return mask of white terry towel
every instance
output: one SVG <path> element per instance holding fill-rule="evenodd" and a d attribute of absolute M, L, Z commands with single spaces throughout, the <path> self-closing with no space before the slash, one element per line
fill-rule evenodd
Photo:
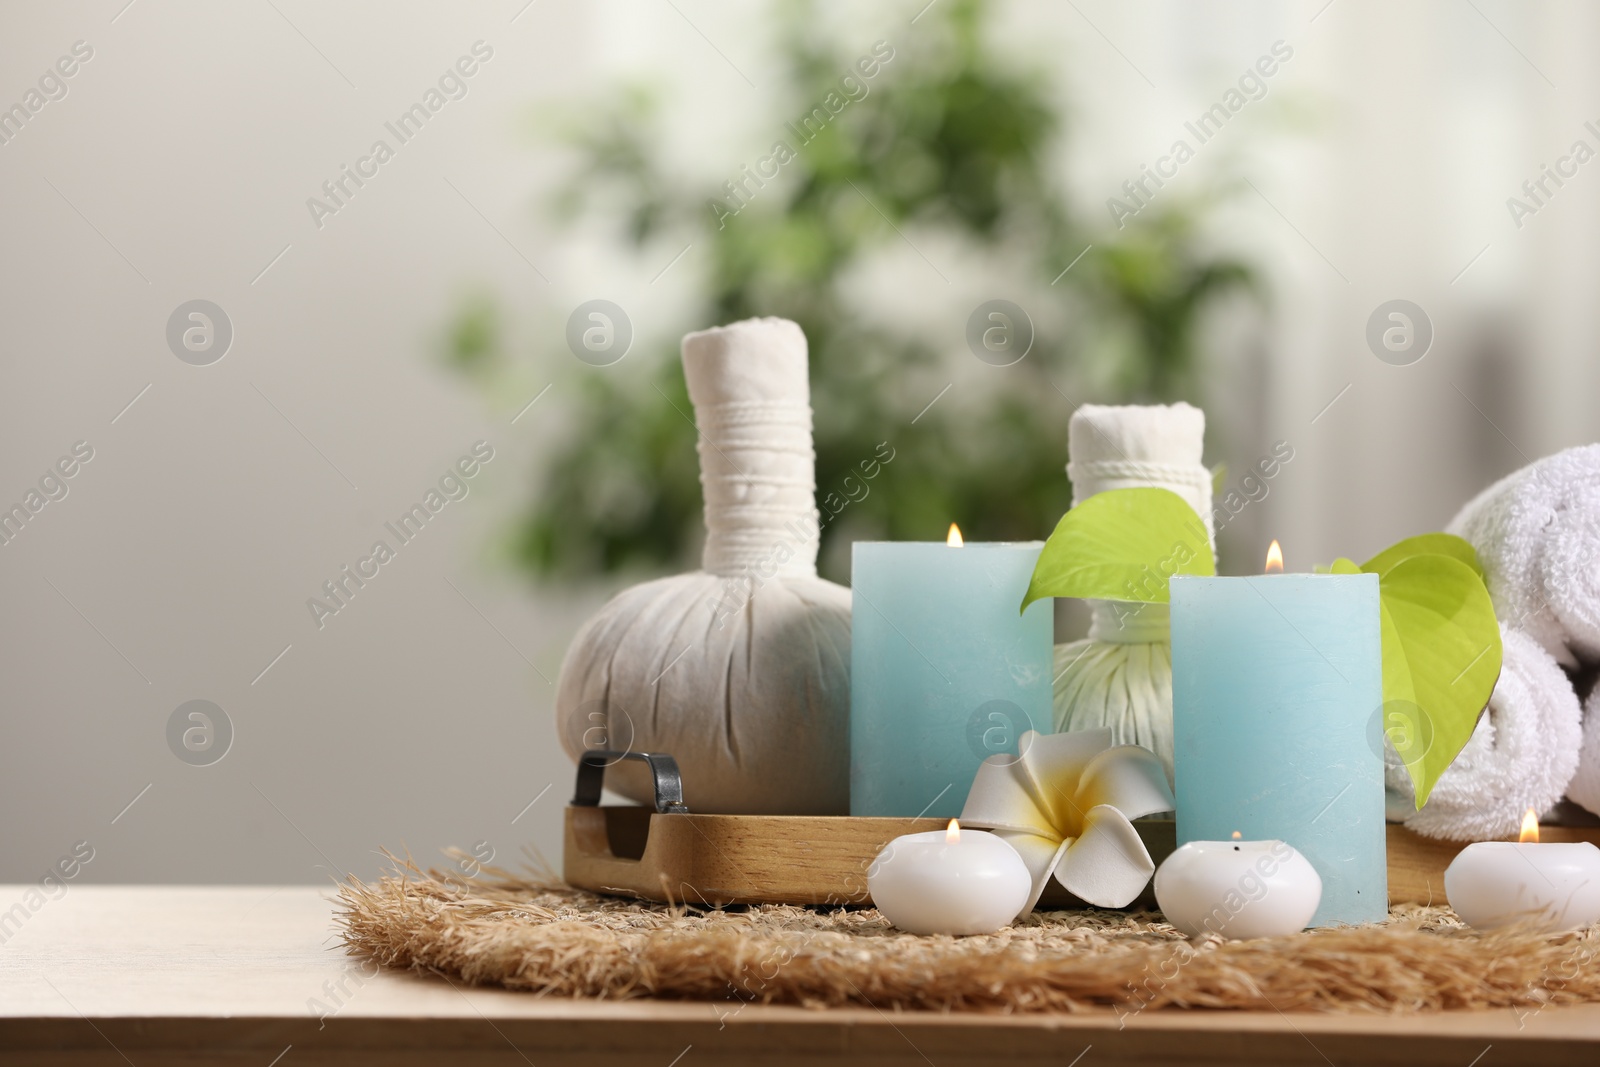
<path fill-rule="evenodd" d="M 1568 787 L 1567 794 L 1568 798 L 1593 813 L 1600 815 L 1600 683 L 1596 685 L 1584 704 L 1584 716 L 1577 772 Z"/>
<path fill-rule="evenodd" d="M 1054 688 L 1055 730 L 1065 732 L 1110 727 L 1114 744 L 1137 744 L 1154 751 L 1173 780 L 1173 744 L 1169 608 L 1164 604 L 1117 604 L 1091 600 L 1093 619 L 1087 639 L 1056 646 L 1054 653 Z M 1170 405 L 1136 406 L 1081 405 L 1069 422 L 1069 465 L 1074 507 L 1101 491 L 1136 487 L 1171 489 L 1195 509 L 1213 542 L 1212 473 L 1201 463 L 1205 422 L 1203 411 L 1185 403 Z"/>
<path fill-rule="evenodd" d="M 1502 624 L 1528 633 L 1564 666 L 1600 659 L 1600 443 L 1569 449 L 1540 460 L 1496 482 L 1467 504 L 1447 528 L 1473 544 L 1483 565 L 1488 589 Z"/>
<path fill-rule="evenodd" d="M 1466 842 L 1515 836 L 1527 808 L 1544 814 L 1562 798 L 1578 767 L 1582 712 L 1571 682 L 1552 656 L 1532 637 L 1502 624 L 1503 668 L 1486 710 L 1467 745 L 1438 781 L 1422 811 L 1414 811 L 1414 794 L 1406 771 L 1391 747 L 1386 750 L 1386 780 L 1393 812 L 1411 812 L 1403 821 L 1407 827 L 1425 836 Z"/>

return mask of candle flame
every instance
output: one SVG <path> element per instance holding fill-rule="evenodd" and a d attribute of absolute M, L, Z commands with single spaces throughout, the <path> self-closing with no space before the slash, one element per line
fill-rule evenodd
<path fill-rule="evenodd" d="M 947 545 L 953 547 L 964 547 L 964 541 L 958 526 L 953 522 L 949 528 L 947 539 Z"/>
<path fill-rule="evenodd" d="M 1242 836 L 1241 832 L 1236 830 L 1232 832 L 1232 840 L 1240 840 Z"/>
<path fill-rule="evenodd" d="M 1284 569 L 1283 553 L 1279 542 L 1275 538 L 1268 549 L 1264 571 L 1266 573 L 1282 573 Z"/>
<path fill-rule="evenodd" d="M 949 822 L 946 835 L 946 843 L 953 844 L 959 843 L 960 837 L 960 829 L 958 820 L 953 818 Z"/>
<path fill-rule="evenodd" d="M 1531 843 L 1538 843 L 1540 838 L 1537 814 L 1534 808 L 1529 808 L 1523 818 L 1518 842 Z"/>

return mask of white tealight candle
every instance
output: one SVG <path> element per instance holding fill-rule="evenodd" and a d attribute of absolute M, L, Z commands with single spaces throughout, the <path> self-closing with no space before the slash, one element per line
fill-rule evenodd
<path fill-rule="evenodd" d="M 1474 928 L 1488 930 L 1524 922 L 1549 932 L 1575 929 L 1600 921 L 1600 848 L 1589 842 L 1539 843 L 1536 812 L 1530 810 L 1525 817 L 1520 842 L 1501 841 L 1472 843 L 1462 850 L 1448 867 L 1443 878 L 1448 902 L 1463 921 Z"/>
<path fill-rule="evenodd" d="M 1322 878 L 1301 853 L 1281 840 L 1242 841 L 1236 831 L 1232 841 L 1192 841 L 1176 849 L 1161 865 L 1154 876 L 1155 895 L 1162 912 L 1173 926 L 1191 937 L 1208 932 L 1241 939 L 1282 935 L 1304 930 L 1319 906 L 1322 894 Z"/>
<path fill-rule="evenodd" d="M 911 933 L 964 935 L 992 933 L 1010 924 L 1025 907 L 1031 892 L 1031 877 L 1018 852 L 1003 840 L 984 831 L 962 830 L 953 818 L 946 830 L 905 835 L 892 840 L 876 858 L 868 871 L 868 890 L 876 907 L 896 927 Z"/>

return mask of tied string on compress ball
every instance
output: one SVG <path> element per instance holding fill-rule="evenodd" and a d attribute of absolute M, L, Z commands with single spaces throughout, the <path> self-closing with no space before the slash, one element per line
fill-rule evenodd
<path fill-rule="evenodd" d="M 764 401 L 735 401 L 695 405 L 706 533 L 702 562 L 704 571 L 724 577 L 814 577 L 817 549 L 818 513 L 815 506 L 814 449 L 812 443 L 812 410 L 806 403 Z"/>
<path fill-rule="evenodd" d="M 1194 505 L 1198 514 L 1208 517 L 1211 511 L 1212 473 L 1197 461 L 1190 463 L 1170 463 L 1139 459 L 1118 458 L 1077 461 L 1070 461 L 1065 468 L 1074 488 L 1074 505 L 1102 491 L 1121 488 L 1152 487 L 1169 489 Z M 1207 530 L 1214 546 L 1214 530 L 1207 520 Z"/>

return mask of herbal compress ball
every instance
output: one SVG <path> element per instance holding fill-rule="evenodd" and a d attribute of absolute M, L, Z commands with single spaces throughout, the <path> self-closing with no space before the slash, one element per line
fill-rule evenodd
<path fill-rule="evenodd" d="M 557 723 L 564 749 L 576 760 L 583 751 L 603 748 L 663 752 L 675 757 L 682 769 L 686 804 L 697 813 L 848 814 L 850 592 L 815 575 L 818 533 L 806 339 L 797 324 L 764 317 L 688 335 L 682 341 L 682 361 L 697 422 L 706 532 L 701 571 L 649 582 L 621 592 L 579 631 L 566 655 L 557 692 Z M 650 803 L 651 787 L 643 767 L 630 760 L 607 771 L 607 786 L 636 801 Z"/>
<path fill-rule="evenodd" d="M 1054 708 L 1056 730 L 1064 732 L 1110 727 L 1116 744 L 1137 744 L 1157 753 L 1171 781 L 1174 763 L 1172 709 L 1170 626 L 1168 605 L 1093 601 L 1092 624 L 1087 639 L 1055 646 Z M 1202 410 L 1180 403 L 1169 406 L 1080 406 L 1069 421 L 1069 473 L 1075 506 L 1102 490 L 1156 486 L 1176 492 L 1196 510 L 1213 541 L 1212 474 L 1201 463 L 1205 422 Z"/>

